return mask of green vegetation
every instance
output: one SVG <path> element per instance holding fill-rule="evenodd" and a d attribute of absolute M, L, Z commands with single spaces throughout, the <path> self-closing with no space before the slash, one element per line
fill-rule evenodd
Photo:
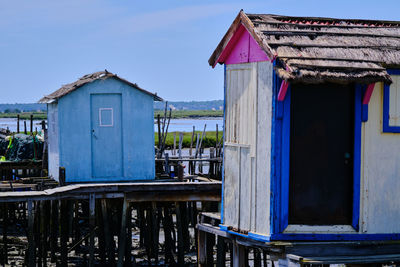
<path fill-rule="evenodd" d="M 205 137 L 202 142 L 202 147 L 215 147 L 216 143 L 216 132 L 214 131 L 206 131 Z M 183 138 L 182 147 L 185 148 L 189 148 L 191 142 L 192 132 L 184 132 L 183 134 Z M 167 135 L 166 142 L 166 146 L 167 148 L 171 148 L 173 147 L 174 139 L 174 132 L 169 132 Z M 196 145 L 197 134 L 200 134 L 200 140 L 202 132 L 201 131 L 197 131 L 196 130 L 195 135 L 193 142 L 193 149 L 194 147 L 195 149 Z M 179 142 L 179 132 L 176 132 L 176 148 L 178 148 Z M 158 134 L 156 131 L 155 136 L 155 145 L 158 146 Z M 222 136 L 222 132 L 219 132 L 219 134 L 218 138 L 220 139 Z"/>
<path fill-rule="evenodd" d="M 223 111 L 221 110 L 173 110 L 171 114 L 171 118 L 173 119 L 182 118 L 192 118 L 211 117 L 222 117 L 223 115 Z M 158 113 L 162 119 L 164 115 L 164 111 L 159 110 L 155 110 L 154 115 L 155 118 L 157 118 Z"/>
<path fill-rule="evenodd" d="M 46 120 L 47 118 L 47 113 L 45 112 L 23 112 L 21 113 L 0 113 L 0 118 L 17 118 L 17 115 L 19 115 L 21 120 L 29 120 L 32 113 L 34 121 L 35 120 Z"/>

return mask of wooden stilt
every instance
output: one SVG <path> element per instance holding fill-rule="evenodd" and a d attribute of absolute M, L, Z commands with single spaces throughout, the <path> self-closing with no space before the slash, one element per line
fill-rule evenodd
<path fill-rule="evenodd" d="M 101 205 L 104 229 L 105 242 L 106 252 L 107 250 L 108 263 L 111 267 L 115 265 L 115 257 L 113 247 L 113 235 L 110 231 L 110 227 L 108 217 L 107 199 L 101 199 Z"/>
<path fill-rule="evenodd" d="M 256 248 L 253 249 L 254 259 L 254 267 L 261 267 L 261 255 L 260 251 Z"/>
<path fill-rule="evenodd" d="M 152 202 L 151 214 L 152 224 L 152 248 L 152 255 L 155 260 L 156 266 L 158 263 L 158 250 L 159 232 L 159 228 L 157 212 L 157 207 L 156 202 Z"/>
<path fill-rule="evenodd" d="M 8 265 L 8 253 L 7 234 L 8 216 L 8 205 L 7 203 L 3 203 L 3 252 L 2 263 L 4 267 L 7 263 Z"/>
<path fill-rule="evenodd" d="M 60 200 L 60 206 L 59 219 L 60 231 L 59 229 L 60 235 L 60 248 L 61 266 L 63 267 L 67 267 L 68 265 L 68 250 L 67 246 L 68 238 L 68 213 L 67 215 L 68 209 L 68 205 L 67 200 Z"/>
<path fill-rule="evenodd" d="M 58 201 L 53 200 L 52 202 L 51 200 L 51 211 L 50 230 L 50 258 L 52 263 L 56 262 L 56 253 L 58 246 L 57 234 L 58 222 Z"/>
<path fill-rule="evenodd" d="M 173 246 L 172 232 L 173 224 L 169 209 L 170 204 L 166 204 L 164 207 L 163 224 L 164 229 L 165 245 L 164 247 L 165 251 L 165 260 L 166 264 L 174 265 L 175 263 L 174 257 L 173 254 L 173 250 L 174 244 Z"/>
<path fill-rule="evenodd" d="M 232 261 L 233 263 L 233 267 L 244 267 L 246 263 L 245 260 L 245 248 L 242 246 L 234 242 L 233 245 L 233 257 Z"/>
<path fill-rule="evenodd" d="M 218 236 L 217 239 L 217 266 L 225 266 L 226 262 L 226 244 L 224 238 L 220 236 Z"/>
<path fill-rule="evenodd" d="M 178 238 L 178 264 L 179 266 L 183 266 L 184 264 L 184 253 L 185 247 L 184 243 L 183 230 L 183 222 L 181 213 L 180 204 L 181 203 L 177 202 L 175 203 L 176 211 L 176 217 Z"/>
<path fill-rule="evenodd" d="M 207 258 L 206 249 L 206 233 L 198 230 L 198 245 L 197 256 L 198 266 L 201 267 L 205 267 L 206 265 L 206 256 Z"/>
<path fill-rule="evenodd" d="M 128 201 L 124 198 L 122 210 L 121 222 L 121 226 L 120 233 L 118 240 L 118 258 L 117 267 L 123 267 L 124 262 L 124 258 L 126 245 L 126 222 L 127 212 L 129 205 Z"/>
<path fill-rule="evenodd" d="M 212 267 L 214 266 L 213 249 L 213 248 L 215 244 L 215 236 L 214 234 L 206 233 L 206 241 L 205 239 L 206 247 L 206 266 L 208 267 Z"/>
<path fill-rule="evenodd" d="M 89 246 L 89 267 L 90 267 L 94 266 L 94 262 L 95 242 L 94 244 L 95 238 L 95 232 L 94 234 L 95 226 L 95 193 L 91 193 L 89 196 L 89 221 L 90 227 Z"/>
<path fill-rule="evenodd" d="M 35 257 L 35 253 L 34 234 L 34 217 L 33 206 L 33 202 L 32 200 L 28 200 L 27 206 L 28 212 L 28 266 L 30 267 L 34 267 L 36 266 Z"/>
<path fill-rule="evenodd" d="M 127 238 L 126 242 L 125 257 L 125 266 L 132 266 L 132 226 L 131 224 L 132 220 L 132 208 L 129 204 L 128 207 L 126 217 Z M 136 262 L 133 263 L 134 264 L 136 264 Z"/>

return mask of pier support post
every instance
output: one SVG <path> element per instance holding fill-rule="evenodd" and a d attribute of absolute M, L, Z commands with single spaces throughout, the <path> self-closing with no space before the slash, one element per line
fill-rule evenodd
<path fill-rule="evenodd" d="M 122 211 L 121 221 L 121 225 L 120 234 L 118 240 L 118 258 L 117 267 L 123 267 L 124 263 L 124 259 L 126 244 L 126 234 L 127 236 L 126 229 L 126 222 L 127 212 L 129 205 L 128 200 L 127 202 L 126 196 L 124 199 Z"/>
<path fill-rule="evenodd" d="M 233 263 L 233 267 L 241 267 L 245 266 L 246 262 L 245 261 L 245 248 L 235 242 L 233 242 L 233 259 L 231 259 Z"/>
<path fill-rule="evenodd" d="M 34 217 L 33 206 L 33 202 L 32 200 L 28 200 L 27 206 L 28 210 L 28 258 L 28 266 L 31 267 L 35 267 L 35 253 L 34 234 Z"/>
<path fill-rule="evenodd" d="M 68 251 L 67 247 L 68 237 L 68 205 L 67 200 L 60 200 L 59 224 L 60 226 L 60 246 L 61 266 L 63 267 L 67 267 L 68 265 Z"/>
<path fill-rule="evenodd" d="M 95 226 L 95 193 L 91 193 L 89 196 L 89 221 L 90 227 L 89 246 L 89 265 L 90 267 L 94 266 L 94 254 L 95 246 L 94 242 L 95 232 L 94 234 Z"/>
<path fill-rule="evenodd" d="M 8 205 L 7 203 L 3 203 L 3 255 L 2 260 L 3 266 L 7 265 L 8 263 L 8 255 L 7 234 L 8 216 Z"/>

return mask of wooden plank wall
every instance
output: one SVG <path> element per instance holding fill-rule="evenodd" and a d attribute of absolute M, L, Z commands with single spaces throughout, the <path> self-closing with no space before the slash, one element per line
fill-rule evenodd
<path fill-rule="evenodd" d="M 59 140 L 58 117 L 58 103 L 48 104 L 48 142 L 48 163 L 49 173 L 55 180 L 59 181 L 59 144 Z"/>
<path fill-rule="evenodd" d="M 270 194 L 270 163 L 272 104 L 272 64 L 268 62 L 260 62 L 256 63 L 248 63 L 227 65 L 226 81 L 227 89 L 226 98 L 225 145 L 224 168 L 225 172 L 224 191 L 224 224 L 241 230 L 254 232 L 265 235 L 269 234 Z"/>
<path fill-rule="evenodd" d="M 363 123 L 362 134 L 362 167 L 361 171 L 362 175 L 361 183 L 362 189 L 361 198 L 361 221 L 360 223 L 361 231 L 365 233 L 400 233 L 400 201 L 398 195 L 400 191 L 400 133 L 382 133 L 383 92 L 383 87 L 382 83 L 376 83 L 369 105 L 369 118 L 367 122 Z"/>

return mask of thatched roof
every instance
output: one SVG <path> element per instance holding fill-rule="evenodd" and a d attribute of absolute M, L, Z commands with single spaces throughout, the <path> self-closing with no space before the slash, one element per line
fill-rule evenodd
<path fill-rule="evenodd" d="M 146 94 L 153 96 L 155 101 L 163 101 L 163 99 L 158 96 L 145 90 L 141 88 L 136 84 L 119 77 L 115 74 L 108 72 L 106 69 L 105 71 L 101 71 L 90 74 L 85 75 L 76 81 L 72 83 L 64 85 L 59 89 L 49 95 L 46 96 L 39 100 L 39 103 L 50 103 L 56 101 L 60 98 L 83 86 L 84 85 L 92 82 L 99 79 L 104 80 L 112 77 L 113 78 L 117 79 Z"/>
<path fill-rule="evenodd" d="M 324 81 L 339 82 L 350 82 L 369 83 L 381 81 L 391 83 L 391 79 L 385 68 L 400 67 L 400 22 L 364 20 L 302 17 L 294 17 L 260 14 L 246 14 L 241 11 L 212 55 L 209 60 L 209 65 L 214 66 L 218 63 L 225 63 L 219 58 L 238 28 L 243 25 L 271 60 L 277 60 L 276 69 L 278 76 L 290 82 L 305 82 L 316 83 Z"/>

